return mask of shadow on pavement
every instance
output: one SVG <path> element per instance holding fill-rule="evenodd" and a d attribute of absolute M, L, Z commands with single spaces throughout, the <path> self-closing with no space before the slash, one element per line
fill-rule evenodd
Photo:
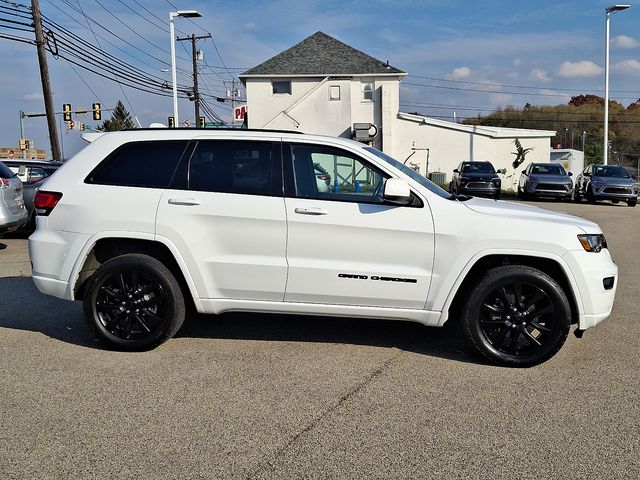
<path fill-rule="evenodd" d="M 353 344 L 379 347 L 396 348 L 421 354 L 465 362 L 482 363 L 482 359 L 467 348 L 454 326 L 435 328 L 409 322 L 346 318 L 235 312 L 216 315 L 191 314 L 176 337 L 206 339 L 229 339 L 286 342 Z M 85 323 L 81 303 L 65 301 L 43 295 L 37 290 L 30 277 L 0 278 L 0 327 L 40 333 L 54 339 L 71 344 L 98 349 L 105 349 Z"/>
<path fill-rule="evenodd" d="M 6 249 L 7 247 L 7 245 L 3 243 L 0 243 L 0 250 Z"/>

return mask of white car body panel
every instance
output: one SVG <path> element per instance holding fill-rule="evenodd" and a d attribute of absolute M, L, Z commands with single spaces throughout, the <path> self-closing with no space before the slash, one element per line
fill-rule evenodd
<path fill-rule="evenodd" d="M 212 313 L 234 310 L 390 318 L 416 321 L 430 325 L 443 325 L 458 287 L 476 262 L 487 255 L 526 256 L 554 260 L 564 271 L 576 304 L 580 329 L 587 328 L 609 316 L 617 284 L 617 268 L 606 249 L 596 254 L 583 251 L 576 235 L 602 233 L 598 225 L 583 219 L 520 204 L 479 199 L 462 202 L 442 198 L 350 140 L 309 135 L 239 131 L 174 130 L 171 139 L 218 138 L 300 142 L 335 146 L 359 155 L 395 177 L 403 179 L 424 202 L 424 208 L 370 205 L 333 201 L 126 187 L 84 184 L 84 178 L 116 147 L 128 140 L 158 140 L 168 137 L 166 129 L 103 134 L 63 166 L 46 182 L 46 190 L 63 192 L 63 197 L 49 217 L 37 217 L 37 231 L 28 239 L 35 283 L 43 293 L 74 300 L 75 283 L 87 255 L 99 239 L 116 237 L 155 240 L 167 246 L 184 274 L 198 311 Z M 416 279 L 417 283 L 339 278 L 338 273 Z M 169 198 L 194 198 L 200 205 L 169 205 Z M 295 208 L 322 209 L 327 215 L 296 215 Z M 614 288 L 605 291 L 602 278 L 615 277 Z"/>

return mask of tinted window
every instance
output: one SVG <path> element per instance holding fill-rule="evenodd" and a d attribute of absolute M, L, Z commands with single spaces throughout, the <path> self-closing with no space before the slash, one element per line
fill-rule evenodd
<path fill-rule="evenodd" d="M 617 166 L 596 166 L 595 169 L 594 176 L 603 177 L 626 178 L 630 177 L 628 173 L 621 167 Z"/>
<path fill-rule="evenodd" d="M 531 173 L 535 174 L 552 175 L 567 175 L 564 169 L 561 165 L 553 164 L 547 165 L 532 165 Z"/>
<path fill-rule="evenodd" d="M 467 173 L 496 173 L 493 167 L 490 163 L 480 162 L 475 162 L 473 163 L 464 163 L 462 168 L 462 172 Z"/>
<path fill-rule="evenodd" d="M 182 155 L 189 141 L 183 141 L 158 141 L 136 142 L 125 144 L 111 154 L 89 175 L 87 182 L 96 184 L 130 186 L 154 188 L 166 188 L 169 184 Z"/>
<path fill-rule="evenodd" d="M 288 146 L 292 165 L 295 196 L 302 198 L 312 198 L 328 200 L 336 200 L 360 203 L 382 203 L 384 184 L 388 176 L 362 159 L 346 151 L 318 145 L 293 144 Z"/>
<path fill-rule="evenodd" d="M 265 195 L 277 194 L 274 187 L 274 148 L 272 143 L 265 142 L 228 141 L 199 141 L 190 160 L 188 173 L 189 189 L 194 190 L 227 193 L 235 193 Z"/>
<path fill-rule="evenodd" d="M 1 162 L 0 163 L 0 178 L 8 179 L 14 177 L 15 175 L 8 167 Z"/>

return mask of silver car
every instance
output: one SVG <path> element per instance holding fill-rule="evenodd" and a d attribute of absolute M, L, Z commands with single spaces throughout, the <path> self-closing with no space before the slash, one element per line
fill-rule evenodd
<path fill-rule="evenodd" d="M 23 188 L 21 180 L 7 167 L 0 161 L 0 236 L 4 234 L 15 230 L 21 227 L 28 219 L 28 215 L 23 198 Z"/>
<path fill-rule="evenodd" d="M 525 199 L 535 197 L 548 197 L 560 199 L 570 199 L 573 192 L 573 183 L 570 177 L 572 173 L 567 173 L 562 165 L 553 163 L 532 163 L 523 171 L 520 177 L 517 191 L 519 197 Z"/>

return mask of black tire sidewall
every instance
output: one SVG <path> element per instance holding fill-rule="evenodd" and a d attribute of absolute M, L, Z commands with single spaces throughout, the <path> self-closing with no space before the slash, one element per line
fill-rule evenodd
<path fill-rule="evenodd" d="M 570 328 L 571 310 L 566 295 L 556 281 L 540 270 L 524 266 L 504 266 L 490 270 L 471 291 L 462 309 L 462 315 L 463 329 L 468 341 L 484 356 L 493 362 L 504 366 L 529 367 L 542 363 L 552 357 L 562 346 L 566 340 Z M 513 355 L 502 352 L 493 347 L 485 335 L 480 325 L 480 310 L 482 303 L 488 294 L 503 284 L 511 282 L 519 282 L 528 283 L 542 288 L 551 300 L 557 313 L 554 319 L 552 338 L 544 348 L 529 355 Z"/>
<path fill-rule="evenodd" d="M 89 325 L 103 342 L 112 347 L 122 350 L 143 350 L 155 347 L 175 334 L 183 323 L 185 315 L 185 307 L 183 295 L 179 285 L 174 276 L 158 259 L 142 254 L 126 254 L 109 260 L 99 267 L 89 280 L 83 299 L 84 314 Z M 99 289 L 108 278 L 114 273 L 136 270 L 143 273 L 151 278 L 161 286 L 164 296 L 164 304 L 165 312 L 163 321 L 157 332 L 153 335 L 142 339 L 128 340 L 116 336 L 107 330 L 99 319 L 96 308 L 96 300 Z"/>

